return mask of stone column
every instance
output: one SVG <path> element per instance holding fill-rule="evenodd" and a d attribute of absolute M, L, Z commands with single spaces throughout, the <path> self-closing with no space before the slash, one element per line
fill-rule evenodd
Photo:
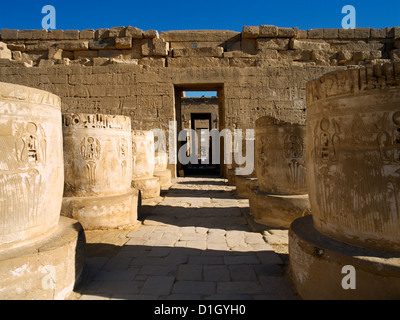
<path fill-rule="evenodd" d="M 294 283 L 300 295 L 306 299 L 398 299 L 400 292 L 400 99 L 400 64 L 396 63 L 331 73 L 307 84 L 307 166 L 312 218 L 298 219 L 292 224 L 290 232 L 290 260 Z M 343 287 L 343 279 L 347 273 L 343 271 L 344 266 L 351 266 L 353 274 L 349 275 Z M 350 283 L 352 275 L 355 289 L 349 289 L 345 286 Z"/>
<path fill-rule="evenodd" d="M 244 175 L 246 176 L 237 175 L 235 178 L 236 191 L 235 191 L 237 195 L 243 198 L 249 198 L 252 191 L 254 189 L 258 187 L 258 182 L 257 178 L 254 173 L 254 175 Z"/>
<path fill-rule="evenodd" d="M 230 169 L 226 169 L 226 173 L 227 185 L 232 186 L 236 186 L 236 181 L 235 168 L 228 168 Z"/>
<path fill-rule="evenodd" d="M 152 131 L 134 130 L 132 132 L 133 158 L 133 169 L 132 186 L 140 190 L 142 199 L 157 198 L 160 194 L 160 179 L 154 176 L 155 167 L 154 144 L 154 134 Z"/>
<path fill-rule="evenodd" d="M 266 116 L 256 120 L 255 135 L 255 161 L 256 173 L 259 187 L 252 190 L 249 201 L 251 214 L 254 218 L 256 222 L 273 227 L 284 228 L 289 228 L 290 224 L 297 218 L 301 217 L 310 213 L 309 202 L 307 191 L 305 160 L 304 140 L 305 136 L 305 125 L 280 121 L 272 117 Z"/>
<path fill-rule="evenodd" d="M 47 92 L 14 84 L 0 83 L 0 289 L 0 299 L 62 299 L 72 292 L 75 283 L 79 280 L 83 265 L 84 256 L 82 251 L 85 241 L 82 227 L 74 220 L 60 217 L 64 180 L 61 117 L 61 101 L 59 97 Z"/>
<path fill-rule="evenodd" d="M 156 152 L 154 157 L 155 159 L 154 176 L 159 178 L 160 182 L 160 186 L 161 190 L 168 190 L 171 186 L 172 185 L 171 180 L 171 170 L 167 169 L 168 161 L 168 154 L 165 152 L 161 152 L 163 153 L 158 152 L 157 154 Z"/>
<path fill-rule="evenodd" d="M 258 187 L 258 184 L 255 167 L 253 168 L 252 172 L 246 175 L 241 174 L 240 170 L 244 168 L 246 164 L 245 163 L 241 164 L 236 163 L 236 157 L 240 157 L 250 151 L 247 150 L 247 140 L 253 140 L 254 144 L 254 136 L 250 137 L 246 131 L 247 130 L 243 130 L 242 134 L 237 134 L 234 130 L 233 137 L 233 152 L 232 156 L 233 160 L 233 169 L 228 169 L 229 175 L 234 174 L 234 178 L 228 176 L 228 183 L 233 182 L 236 187 L 235 193 L 239 196 L 245 198 L 249 198 L 251 193 L 254 188 Z M 253 147 L 253 153 L 256 151 Z M 253 155 L 252 155 L 255 160 L 254 153 Z"/>
<path fill-rule="evenodd" d="M 62 214 L 80 221 L 85 229 L 103 229 L 123 227 L 136 223 L 138 206 L 138 190 L 131 188 L 132 168 L 131 122 L 130 117 L 98 114 L 63 114 L 65 177 L 64 197 L 62 210 Z"/>

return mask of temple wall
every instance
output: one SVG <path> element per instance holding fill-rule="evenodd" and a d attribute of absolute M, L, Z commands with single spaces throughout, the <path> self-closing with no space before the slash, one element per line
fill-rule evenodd
<path fill-rule="evenodd" d="M 256 119 L 267 114 L 283 120 L 302 123 L 305 119 L 305 83 L 327 72 L 335 70 L 339 67 L 326 67 L 314 66 L 305 68 L 300 66 L 260 68 L 214 67 L 176 69 L 162 68 L 147 68 L 133 65 L 114 65 L 90 67 L 57 65 L 50 67 L 0 67 L 0 81 L 26 85 L 48 91 L 60 96 L 62 100 L 62 113 L 98 113 L 131 116 L 133 130 L 148 130 L 156 128 L 167 130 L 169 120 L 175 120 L 174 84 L 223 84 L 224 92 L 225 128 L 253 128 Z"/>
<path fill-rule="evenodd" d="M 133 130 L 168 129 L 168 121 L 175 120 L 175 86 L 216 85 L 223 90 L 223 118 L 221 122 L 225 128 L 249 129 L 254 128 L 255 121 L 262 116 L 273 116 L 281 120 L 304 124 L 306 114 L 305 91 L 306 82 L 317 78 L 328 72 L 358 66 L 399 60 L 400 42 L 400 27 L 377 29 L 327 29 L 299 30 L 295 28 L 280 28 L 273 26 L 244 26 L 242 32 L 211 30 L 158 32 L 154 30 L 143 31 L 132 27 L 120 27 L 96 30 L 1 30 L 0 63 L 0 80 L 42 89 L 60 96 L 62 100 L 62 112 L 81 113 L 98 113 L 131 116 Z"/>
<path fill-rule="evenodd" d="M 295 62 L 322 65 L 339 65 L 362 64 L 362 61 L 375 63 L 381 59 L 399 59 L 400 51 L 399 47 L 400 27 L 377 29 L 368 28 L 344 29 L 322 29 L 300 30 L 296 28 L 282 28 L 262 24 L 261 26 L 244 26 L 241 32 L 218 30 L 189 30 L 160 32 L 153 30 L 143 30 L 132 27 L 114 27 L 109 29 L 87 30 L 25 30 L 1 29 L 1 41 L 6 43 L 14 60 L 34 65 L 48 65 L 63 63 L 87 65 L 101 65 L 109 63 L 112 58 L 118 63 L 127 62 L 140 65 L 156 67 L 182 67 L 211 65 L 216 67 L 231 66 L 243 67 L 277 65 L 289 65 Z"/>

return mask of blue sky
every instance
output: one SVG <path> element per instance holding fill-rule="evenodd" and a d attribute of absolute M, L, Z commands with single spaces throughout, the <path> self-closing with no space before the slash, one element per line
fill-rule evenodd
<path fill-rule="evenodd" d="M 48 0 L 10 1 L 3 0 L 0 7 L 0 28 L 25 29 L 41 29 L 41 22 L 44 15 L 40 12 L 43 6 L 49 4 L 56 8 L 56 28 L 65 30 L 72 29 L 90 29 L 107 28 L 115 26 L 134 26 L 144 30 L 155 29 L 159 31 L 194 29 L 215 29 L 240 31 L 244 25 L 259 25 L 263 24 L 276 25 L 282 27 L 298 27 L 303 30 L 315 28 L 340 28 L 343 15 L 340 11 L 344 5 L 353 5 L 356 9 L 357 27 L 366 27 L 381 28 L 389 26 L 400 26 L 400 0 L 383 0 L 379 1 L 363 0 L 315 0 L 301 1 L 297 0 L 229 1 L 213 1 L 207 0 L 199 1 L 181 0 L 159 1 L 152 0 L 142 1 L 131 0 L 105 1 Z"/>
<path fill-rule="evenodd" d="M 220 1 L 202 0 L 195 1 L 171 0 L 167 1 L 145 0 L 139 1 L 135 0 L 99 1 L 53 0 L 9 1 L 3 0 L 0 7 L 0 28 L 19 29 L 41 29 L 44 16 L 41 12 L 44 5 L 53 5 L 56 10 L 56 29 L 68 30 L 75 29 L 81 30 L 90 29 L 108 28 L 118 26 L 134 26 L 144 30 L 154 29 L 159 31 L 200 29 L 231 30 L 241 32 L 243 25 L 275 25 L 281 27 L 297 27 L 303 30 L 318 28 L 341 28 L 341 23 L 344 16 L 341 11 L 344 5 L 353 5 L 356 10 L 356 27 L 363 27 L 382 28 L 390 26 L 400 26 L 400 0 L 308 0 L 304 1 L 294 0 L 261 0 Z M 202 92 L 191 94 L 188 91 L 187 96 L 197 96 L 208 93 Z"/>

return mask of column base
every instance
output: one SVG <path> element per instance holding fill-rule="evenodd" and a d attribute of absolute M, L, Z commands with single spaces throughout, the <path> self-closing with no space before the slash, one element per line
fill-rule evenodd
<path fill-rule="evenodd" d="M 85 236 L 81 223 L 65 217 L 61 217 L 56 231 L 51 234 L 48 238 L 30 246 L 13 249 L 0 252 L 0 300 L 62 300 L 69 296 L 80 279 L 84 265 Z"/>
<path fill-rule="evenodd" d="M 81 197 L 64 197 L 61 211 L 61 215 L 72 218 L 79 221 L 85 230 L 102 229 L 110 229 L 123 227 L 135 224 L 137 220 L 138 208 L 140 205 L 138 202 L 138 189 L 131 189 L 127 194 L 103 196 Z"/>
<path fill-rule="evenodd" d="M 132 181 L 132 187 L 133 187 L 140 190 L 142 199 L 148 199 L 155 198 L 160 196 L 160 181 L 158 177 L 157 177 L 151 176 L 153 177 L 144 177 L 134 178 Z"/>
<path fill-rule="evenodd" d="M 259 188 L 254 188 L 250 193 L 249 201 L 250 213 L 256 222 L 265 225 L 276 228 L 284 228 L 288 229 L 293 221 L 298 218 L 311 214 L 309 199 L 308 195 L 288 195 L 274 194 L 261 191 Z"/>
<path fill-rule="evenodd" d="M 160 182 L 160 189 L 163 190 L 167 190 L 172 186 L 171 177 L 171 170 L 167 169 L 165 170 L 159 171 L 155 171 L 154 174 L 154 176 L 159 178 Z"/>
<path fill-rule="evenodd" d="M 240 176 L 236 176 L 235 180 L 236 188 L 236 194 L 241 197 L 245 198 L 249 198 L 250 196 L 251 191 L 258 186 L 258 181 L 256 177 L 252 176 L 242 176 L 238 175 Z"/>
<path fill-rule="evenodd" d="M 350 245 L 330 238 L 316 230 L 313 223 L 312 216 L 307 216 L 294 221 L 289 232 L 289 252 L 291 276 L 294 285 L 299 295 L 304 299 L 318 299 L 322 300 L 339 299 L 351 300 L 366 299 L 400 299 L 400 254 L 387 253 Z M 354 279 L 355 289 L 343 289 L 342 280 L 346 285 L 351 281 L 347 279 L 350 275 L 349 271 L 342 271 L 344 266 L 354 266 L 355 275 Z"/>

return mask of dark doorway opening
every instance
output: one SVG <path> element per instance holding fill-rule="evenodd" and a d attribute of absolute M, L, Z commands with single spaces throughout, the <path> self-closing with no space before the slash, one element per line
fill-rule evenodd
<path fill-rule="evenodd" d="M 191 152 L 195 152 L 198 158 L 198 163 L 190 163 L 184 167 L 184 172 L 185 176 L 197 176 L 195 175 L 206 176 L 213 175 L 218 176 L 220 175 L 219 170 L 220 168 L 218 164 L 212 164 L 212 158 L 211 137 L 209 133 L 213 128 L 212 119 L 211 113 L 190 113 L 191 129 L 194 130 L 190 133 L 195 133 L 196 139 L 190 138 L 194 140 L 194 150 L 191 150 Z"/>
<path fill-rule="evenodd" d="M 175 85 L 175 108 L 178 134 L 182 130 L 187 130 L 187 137 L 185 141 L 177 141 L 177 151 L 186 144 L 186 154 L 188 158 L 195 149 L 198 156 L 197 162 L 192 162 L 185 164 L 177 163 L 177 176 L 225 176 L 225 168 L 223 164 L 223 155 L 219 164 L 212 164 L 212 141 L 210 131 L 214 129 L 220 130 L 224 130 L 224 101 L 223 84 L 183 84 L 179 85 Z"/>

